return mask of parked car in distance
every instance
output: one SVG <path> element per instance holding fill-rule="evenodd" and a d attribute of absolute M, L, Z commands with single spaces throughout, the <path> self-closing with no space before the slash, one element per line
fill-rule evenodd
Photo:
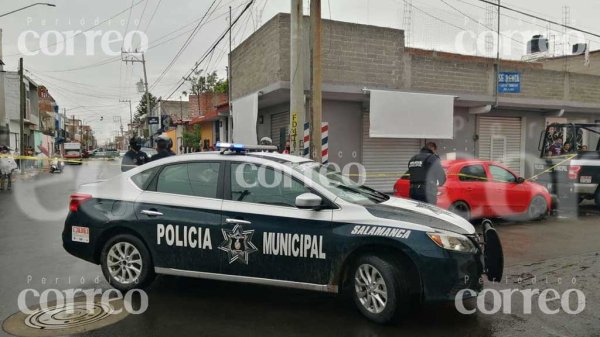
<path fill-rule="evenodd" d="M 528 219 L 536 219 L 546 216 L 552 208 L 552 197 L 546 188 L 539 184 L 525 180 L 517 175 L 508 168 L 498 163 L 481 160 L 454 160 L 452 161 L 444 161 L 442 164 L 447 174 L 447 181 L 445 185 L 439 188 L 437 206 L 447 209 L 468 219 L 474 219 L 488 217 L 508 218 L 513 217 L 524 217 Z M 395 183 L 393 195 L 404 198 L 409 198 L 409 191 L 410 183 L 409 176 L 405 175 Z"/>
<path fill-rule="evenodd" d="M 156 154 L 157 154 L 157 150 L 152 148 L 143 147 L 142 146 L 141 151 L 147 154 L 149 156 L 147 157 L 151 157 Z"/>
<path fill-rule="evenodd" d="M 110 149 L 98 148 L 94 150 L 93 150 L 91 154 L 92 158 L 110 158 L 108 159 L 114 158 L 119 156 L 118 150 L 114 149 Z"/>

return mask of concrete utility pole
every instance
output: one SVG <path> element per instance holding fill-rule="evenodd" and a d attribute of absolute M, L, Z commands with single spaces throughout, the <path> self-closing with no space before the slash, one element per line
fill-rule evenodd
<path fill-rule="evenodd" d="M 298 133 L 303 134 L 303 127 L 305 118 L 304 107 L 304 63 L 302 59 L 303 15 L 303 0 L 291 0 L 291 16 L 290 39 L 291 43 L 290 56 L 290 77 L 291 81 L 290 96 L 290 124 L 288 128 L 288 139 L 290 142 L 290 153 L 296 155 L 300 155 L 302 151 L 300 144 L 297 138 Z"/>
<path fill-rule="evenodd" d="M 132 104 L 130 99 L 126 100 L 119 100 L 119 102 L 125 103 L 129 103 L 130 119 L 130 132 L 133 130 L 131 130 L 133 127 L 132 108 Z M 133 131 L 132 134 L 133 136 Z"/>
<path fill-rule="evenodd" d="M 310 33 L 311 73 L 311 100 L 310 123 L 311 159 L 321 164 L 322 159 L 321 132 L 322 110 L 322 64 L 321 60 L 322 56 L 322 47 L 321 43 L 322 35 L 321 8 L 321 0 L 310 0 Z"/>
<path fill-rule="evenodd" d="M 19 145 L 21 157 L 25 155 L 25 149 L 24 142 L 25 144 L 24 126 L 24 122 L 26 111 L 26 104 L 24 78 L 23 58 L 19 58 L 19 78 L 20 100 L 20 136 Z M 19 168 L 23 173 L 22 158 L 19 161 Z"/>
<path fill-rule="evenodd" d="M 144 82 L 145 94 L 147 109 L 147 117 L 149 117 L 151 113 L 150 104 L 150 98 L 149 93 L 147 76 L 145 60 L 144 53 L 135 51 L 136 52 L 130 52 L 122 51 L 122 59 L 125 63 L 130 62 L 133 64 L 135 62 L 141 62 L 143 67 Z M 135 54 L 141 54 L 141 59 L 137 58 Z M 159 126 L 161 122 L 160 114 L 159 115 Z M 132 57 L 128 58 L 125 56 L 129 54 Z M 150 126 L 148 123 L 148 128 L 150 132 Z"/>
<path fill-rule="evenodd" d="M 231 142 L 233 141 L 233 130 L 232 132 L 233 126 L 233 116 L 232 93 L 232 64 L 231 60 L 232 44 L 232 9 L 229 5 L 229 43 L 228 66 L 227 70 L 228 82 L 228 97 L 229 117 L 227 120 L 227 137 L 226 141 Z M 198 94 L 198 105 L 200 101 L 200 96 Z"/>

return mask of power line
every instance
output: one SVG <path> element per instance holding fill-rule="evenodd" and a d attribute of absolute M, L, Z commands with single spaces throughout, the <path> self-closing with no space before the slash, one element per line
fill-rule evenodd
<path fill-rule="evenodd" d="M 194 29 L 182 45 L 179 50 L 170 62 L 165 68 L 159 76 L 149 88 L 152 89 L 163 79 L 167 72 L 168 72 L 183 53 L 198 32 L 203 22 L 207 17 L 211 11 L 211 10 L 219 0 L 214 0 Z"/>
<path fill-rule="evenodd" d="M 597 37 L 600 37 L 600 34 L 593 33 L 589 31 L 584 30 L 565 24 L 561 23 L 551 20 L 519 10 L 503 5 L 486 0 L 478 0 L 478 1 L 493 5 L 510 11 L 518 13 L 522 15 L 530 17 L 549 23 L 565 28 L 583 33 Z"/>
<path fill-rule="evenodd" d="M 195 65 L 187 75 L 183 77 L 178 86 L 172 91 L 170 95 L 167 96 L 166 100 L 168 100 L 175 92 L 181 88 L 181 87 L 192 74 L 197 70 L 200 65 L 210 54 L 214 52 L 219 43 L 225 38 L 230 30 L 239 20 L 247 10 L 251 7 L 255 0 L 251 0 L 247 4 L 242 11 L 223 33 L 215 42 L 212 46 Z"/>
<path fill-rule="evenodd" d="M 484 27 L 490 29 L 484 24 L 483 24 L 477 20 L 463 12 L 457 8 L 451 5 L 444 0 L 439 0 L 446 5 L 472 21 Z M 499 34 L 502 36 L 507 37 L 516 42 L 522 45 L 525 45 L 525 43 L 514 38 L 501 33 Z"/>
<path fill-rule="evenodd" d="M 115 56 L 90 64 L 82 66 L 71 68 L 56 70 L 38 70 L 38 72 L 51 73 L 57 73 L 74 71 L 83 70 L 100 66 L 119 61 L 121 60 L 121 56 Z M 147 48 L 149 50 L 174 40 L 192 31 L 193 29 L 186 30 L 168 39 L 161 41 L 160 40 L 172 34 L 182 30 L 186 27 L 190 26 L 196 23 L 200 19 L 197 19 L 157 38 L 155 43 Z M 221 17 L 225 16 L 229 12 L 223 12 L 223 13 L 206 22 L 207 23 L 212 22 Z M 243 5 L 239 5 L 237 8 L 241 7 Z"/>
<path fill-rule="evenodd" d="M 73 39 L 78 36 L 94 28 L 98 27 L 103 24 L 117 17 L 125 12 L 131 8 L 129 7 L 119 12 L 107 19 L 102 21 L 97 24 L 90 27 L 82 31 L 77 31 L 77 33 L 73 34 L 62 40 L 59 42 L 63 44 L 67 41 Z M 15 53 L 17 54 L 5 55 L 5 57 L 7 57 L 25 55 L 21 53 Z M 45 46 L 47 48 L 58 45 L 59 41 L 56 42 Z M 148 0 L 140 0 L 134 4 L 132 4 L 132 8 L 138 5 L 142 2 Z M 36 52 L 41 50 L 41 47 L 37 49 L 29 52 Z"/>

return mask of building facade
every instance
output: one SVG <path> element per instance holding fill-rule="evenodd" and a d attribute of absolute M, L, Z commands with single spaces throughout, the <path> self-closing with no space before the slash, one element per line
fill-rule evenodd
<path fill-rule="evenodd" d="M 437 141 L 442 157 L 453 158 L 474 157 L 502 162 L 519 174 L 528 177 L 533 173 L 532 159 L 539 156 L 538 143 L 541 132 L 549 121 L 577 121 L 594 122 L 600 119 L 600 76 L 545 69 L 541 63 L 500 60 L 500 74 L 517 74 L 518 90 L 513 86 L 496 95 L 497 88 L 505 88 L 503 83 L 498 83 L 494 59 L 410 48 L 405 47 L 403 30 L 323 20 L 323 121 L 329 122 L 329 161 L 342 166 L 357 162 L 363 164 L 367 172 L 367 184 L 385 191 L 391 191 L 394 181 L 407 170 L 408 159 L 427 141 Z M 290 18 L 288 14 L 278 14 L 237 47 L 231 54 L 233 115 L 236 114 L 235 101 L 249 95 L 258 95 L 256 126 L 257 139 L 268 135 L 278 144 L 285 140 L 289 123 L 290 51 Z M 450 105 L 427 109 L 426 101 L 451 96 Z M 304 32 L 305 79 L 309 79 L 308 33 Z M 438 120 L 450 121 L 440 126 L 445 137 L 436 137 L 429 124 L 440 124 Z M 411 95 L 422 95 L 416 106 L 408 105 Z M 388 124 L 386 133 L 379 132 L 382 117 Z M 426 120 L 415 111 L 434 112 Z M 305 91 L 308 103 L 310 97 L 306 80 Z M 300 126 L 308 118 L 300 116 Z M 373 121 L 379 121 L 376 127 L 369 125 Z"/>

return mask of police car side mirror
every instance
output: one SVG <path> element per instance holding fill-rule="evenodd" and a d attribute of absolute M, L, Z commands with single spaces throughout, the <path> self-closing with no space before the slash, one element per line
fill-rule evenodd
<path fill-rule="evenodd" d="M 295 204 L 297 208 L 302 209 L 311 209 L 318 210 L 321 208 L 322 204 L 322 198 L 312 193 L 305 193 L 296 197 Z"/>

